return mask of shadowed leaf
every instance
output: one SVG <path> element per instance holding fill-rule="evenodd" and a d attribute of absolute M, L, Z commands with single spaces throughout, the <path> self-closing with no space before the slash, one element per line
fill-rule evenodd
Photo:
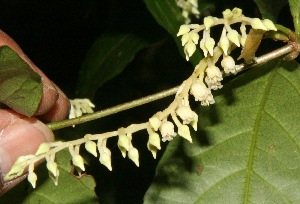
<path fill-rule="evenodd" d="M 36 111 L 39 105 L 42 95 L 43 87 L 41 81 L 41 77 L 37 73 L 32 70 L 26 62 L 19 57 L 19 55 L 10 48 L 6 46 L 2 46 L 0 49 L 0 103 L 4 104 L 18 112 L 23 114 L 27 116 L 32 116 Z"/>

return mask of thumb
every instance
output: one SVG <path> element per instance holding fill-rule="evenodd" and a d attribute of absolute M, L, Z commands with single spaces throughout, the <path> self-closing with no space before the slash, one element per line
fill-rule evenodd
<path fill-rule="evenodd" d="M 12 188 L 23 179 L 17 179 L 13 181 L 5 182 L 3 180 L 4 176 L 7 174 L 18 157 L 22 155 L 34 154 L 37 150 L 40 144 L 44 142 L 49 142 L 54 140 L 53 134 L 49 128 L 44 124 L 38 120 L 34 118 L 28 118 L 21 115 L 10 110 L 0 110 L 0 195 Z"/>

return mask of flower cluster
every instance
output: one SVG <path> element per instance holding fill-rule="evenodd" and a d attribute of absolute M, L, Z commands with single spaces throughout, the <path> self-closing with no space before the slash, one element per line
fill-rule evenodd
<path fill-rule="evenodd" d="M 198 9 L 198 0 L 176 0 L 177 6 L 181 8 L 182 10 L 182 15 L 185 19 L 185 23 L 187 24 L 191 22 L 190 16 L 192 15 L 196 17 L 197 18 L 199 18 L 200 13 Z"/>
<path fill-rule="evenodd" d="M 203 52 L 205 58 L 195 67 L 193 83 L 190 88 L 190 93 L 194 96 L 196 101 L 201 101 L 202 105 L 206 106 L 215 102 L 211 93 L 211 90 L 216 90 L 222 88 L 221 82 L 223 79 L 222 73 L 229 74 L 234 74 L 237 72 L 234 59 L 230 55 L 231 51 L 237 47 L 244 47 L 247 37 L 246 27 L 248 25 L 254 29 L 258 29 L 266 31 L 277 30 L 273 22 L 267 19 L 261 20 L 257 18 L 252 18 L 246 17 L 242 14 L 242 10 L 238 8 L 234 8 L 233 10 L 227 9 L 223 12 L 223 18 L 218 18 L 210 16 L 204 18 L 204 21 L 202 25 L 194 24 L 186 25 L 182 25 L 179 30 L 177 36 L 182 36 L 181 40 L 187 62 L 197 49 L 197 43 Z M 218 42 L 213 39 L 210 34 L 213 27 L 219 25 L 223 25 L 222 33 Z M 232 28 L 230 25 L 240 23 L 240 32 Z M 221 65 L 222 69 L 216 66 L 216 63 L 222 55 Z M 200 40 L 199 31 L 203 31 L 202 39 Z"/>
<path fill-rule="evenodd" d="M 71 108 L 70 107 L 69 119 L 76 118 L 82 116 L 83 114 L 90 113 L 94 113 L 93 108 L 95 108 L 95 105 L 88 99 L 72 99 L 74 100 L 70 100 Z"/>
<path fill-rule="evenodd" d="M 68 149 L 72 159 L 72 163 L 76 168 L 78 172 L 85 171 L 84 161 L 80 153 L 80 147 L 84 147 L 91 154 L 97 158 L 99 154 L 99 162 L 104 165 L 111 171 L 112 169 L 111 152 L 107 145 L 107 140 L 112 137 L 118 137 L 118 147 L 123 157 L 127 156 L 131 160 L 139 167 L 139 153 L 137 148 L 132 144 L 133 134 L 142 130 L 146 130 L 148 135 L 147 147 L 155 159 L 157 155 L 157 151 L 161 149 L 161 142 L 171 141 L 178 135 L 192 143 L 190 127 L 197 131 L 198 115 L 190 108 L 189 101 L 190 94 L 194 96 L 195 100 L 201 102 L 201 105 L 206 106 L 215 103 L 211 90 L 216 90 L 222 88 L 223 73 L 230 74 L 236 74 L 235 61 L 230 55 L 231 51 L 237 47 L 243 47 L 247 39 L 246 25 L 250 25 L 252 29 L 271 30 L 276 30 L 276 28 L 270 20 L 262 20 L 255 18 L 250 18 L 243 16 L 241 9 L 235 8 L 232 10 L 224 10 L 222 19 L 210 16 L 205 18 L 203 25 L 192 24 L 190 25 L 182 25 L 179 30 L 178 36 L 182 36 L 181 41 L 188 61 L 198 47 L 195 46 L 199 43 L 205 57 L 199 63 L 190 77 L 184 81 L 178 89 L 174 101 L 164 110 L 156 113 L 146 122 L 138 124 L 133 124 L 126 127 L 121 127 L 115 131 L 98 134 L 87 134 L 83 138 L 72 141 L 47 143 L 41 144 L 35 155 L 30 155 L 19 157 L 10 171 L 3 179 L 10 180 L 23 174 L 24 170 L 28 167 L 28 180 L 35 189 L 37 176 L 34 172 L 34 164 L 43 159 L 47 162 L 46 166 L 53 181 L 57 186 L 59 173 L 59 166 L 55 160 L 55 154 L 63 149 Z M 71 102 L 70 118 L 78 117 L 85 113 L 92 113 L 94 106 L 88 99 L 76 99 Z M 218 44 L 210 35 L 211 27 L 222 24 L 224 26 Z M 230 26 L 235 23 L 241 23 L 240 29 L 240 33 Z M 222 70 L 215 64 L 222 55 L 221 65 Z M 200 37 L 198 33 L 203 30 L 203 38 L 199 41 Z M 190 0 L 189 2 L 195 6 L 197 2 Z"/>

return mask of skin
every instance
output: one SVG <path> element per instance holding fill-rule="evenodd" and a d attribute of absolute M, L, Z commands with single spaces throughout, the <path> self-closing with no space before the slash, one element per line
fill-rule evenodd
<path fill-rule="evenodd" d="M 23 52 L 16 42 L 10 38 L 7 34 L 0 30 L 0 46 L 8 46 L 19 54 L 22 59 L 29 64 L 31 68 L 41 76 L 43 87 L 43 95 L 38 109 L 34 117 L 29 118 L 9 109 L 0 109 L 0 196 L 21 182 L 26 176 L 26 174 L 18 178 L 11 181 L 5 182 L 3 180 L 4 175 L 8 172 L 18 157 L 22 155 L 34 154 L 41 143 L 46 142 L 54 141 L 54 136 L 51 130 L 41 121 L 48 122 L 59 121 L 65 119 L 69 111 L 69 101 L 63 92 L 50 80 L 45 75 Z"/>

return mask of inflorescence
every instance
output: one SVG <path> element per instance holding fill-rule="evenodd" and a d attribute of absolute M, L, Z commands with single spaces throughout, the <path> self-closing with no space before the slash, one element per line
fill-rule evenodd
<path fill-rule="evenodd" d="M 133 134 L 142 130 L 146 130 L 149 136 L 147 147 L 155 159 L 157 151 L 161 149 L 161 142 L 170 141 L 178 135 L 192 143 L 192 138 L 190 132 L 190 127 L 197 131 L 198 116 L 191 108 L 189 104 L 190 94 L 194 97 L 195 101 L 199 101 L 204 107 L 215 103 L 211 90 L 216 90 L 222 88 L 221 82 L 223 78 L 223 74 L 234 74 L 237 72 L 234 59 L 230 55 L 231 51 L 238 47 L 243 48 L 247 37 L 246 26 L 250 26 L 254 29 L 259 29 L 267 31 L 272 30 L 277 30 L 273 23 L 269 19 L 262 20 L 255 18 L 246 17 L 242 14 L 242 10 L 236 7 L 232 10 L 227 9 L 223 13 L 223 18 L 218 18 L 210 16 L 204 18 L 204 24 L 200 25 L 196 24 L 184 25 L 181 26 L 177 35 L 181 37 L 182 44 L 187 60 L 191 57 L 197 48 L 196 45 L 200 43 L 200 48 L 203 52 L 205 57 L 199 63 L 195 68 L 191 76 L 182 83 L 177 92 L 173 102 L 164 110 L 156 113 L 146 122 L 138 124 L 133 124 L 126 127 L 122 127 L 115 131 L 98 134 L 87 134 L 83 138 L 72 141 L 47 143 L 41 144 L 35 155 L 20 156 L 9 173 L 5 176 L 5 180 L 10 180 L 23 174 L 24 170 L 28 167 L 28 180 L 35 188 L 37 177 L 34 171 L 34 164 L 43 159 L 46 160 L 50 176 L 57 186 L 59 171 L 58 166 L 55 160 L 55 154 L 63 149 L 68 148 L 71 156 L 73 165 L 79 168 L 80 170 L 85 171 L 84 161 L 80 154 L 80 147 L 84 145 L 85 149 L 94 156 L 99 158 L 100 163 L 104 165 L 110 170 L 112 170 L 111 157 L 111 152 L 107 146 L 107 140 L 112 137 L 118 137 L 118 146 L 124 159 L 127 156 L 139 167 L 139 153 L 137 148 L 133 146 L 132 141 Z M 71 117 L 83 115 L 81 114 L 92 112 L 93 104 L 87 100 L 81 101 L 78 100 L 72 103 Z M 213 27 L 219 25 L 223 25 L 223 29 L 218 43 L 210 36 L 210 32 Z M 240 33 L 232 28 L 230 25 L 240 23 Z M 217 67 L 216 63 L 222 55 L 221 68 Z M 203 31 L 202 38 L 199 43 L 200 31 Z"/>

